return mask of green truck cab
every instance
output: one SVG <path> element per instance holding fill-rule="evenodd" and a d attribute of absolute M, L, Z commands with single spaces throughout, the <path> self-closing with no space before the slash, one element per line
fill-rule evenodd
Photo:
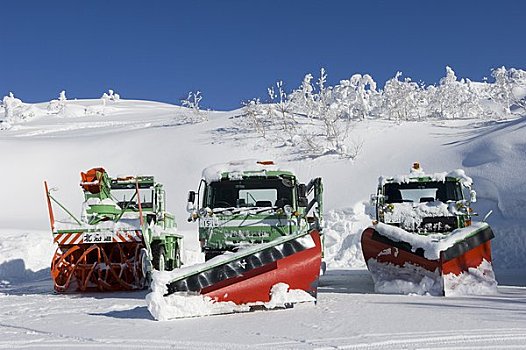
<path fill-rule="evenodd" d="M 443 233 L 450 232 L 458 228 L 470 226 L 472 217 L 474 214 L 470 204 L 476 201 L 476 193 L 472 188 L 472 179 L 466 176 L 462 169 L 447 173 L 426 174 L 420 170 L 420 165 L 415 163 L 409 175 L 380 178 L 376 194 L 371 196 L 371 202 L 376 208 L 376 217 L 377 221 L 399 227 L 407 231 L 425 235 L 433 233 Z"/>
<path fill-rule="evenodd" d="M 215 165 L 205 169 L 197 193 L 190 190 L 187 209 L 190 214 L 189 221 L 197 221 L 199 225 L 199 238 L 206 261 L 227 251 L 236 251 L 243 247 L 272 241 L 280 237 L 297 233 L 301 231 L 313 229 L 321 230 L 323 204 L 322 199 L 323 189 L 321 178 L 312 179 L 307 185 L 300 183 L 292 171 L 281 169 L 271 161 L 263 161 L 247 160 Z"/>

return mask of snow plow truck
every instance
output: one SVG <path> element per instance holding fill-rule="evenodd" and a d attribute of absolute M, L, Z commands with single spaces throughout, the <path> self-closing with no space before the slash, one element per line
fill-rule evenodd
<path fill-rule="evenodd" d="M 448 173 L 428 174 L 424 173 L 419 163 L 414 163 L 409 175 L 402 175 L 388 178 L 380 177 L 376 195 L 371 195 L 371 201 L 376 209 L 376 221 L 363 232 L 361 240 L 363 254 L 368 268 L 372 275 L 377 292 L 409 294 L 408 293 L 439 295 L 483 294 L 496 292 L 496 282 L 492 267 L 490 240 L 495 236 L 485 220 L 490 213 L 480 222 L 472 222 L 473 210 L 471 206 L 476 200 L 476 194 L 472 187 L 472 181 L 461 169 Z"/>
<path fill-rule="evenodd" d="M 286 283 L 290 290 L 303 290 L 316 299 L 319 274 L 322 266 L 322 243 L 321 230 L 323 189 L 321 178 L 315 178 L 307 185 L 300 183 L 291 171 L 283 170 L 271 161 L 247 160 L 215 165 L 204 169 L 198 192 L 190 191 L 187 209 L 190 214 L 189 221 L 198 222 L 201 246 L 205 256 L 205 263 L 184 273 L 176 272 L 166 285 L 166 296 L 180 292 L 193 292 L 209 297 L 216 301 L 231 301 L 238 305 L 270 301 L 272 287 L 279 283 Z"/>
<path fill-rule="evenodd" d="M 121 176 L 111 179 L 103 168 L 94 168 L 81 173 L 81 186 L 84 196 L 81 218 L 77 218 L 53 196 L 47 182 L 44 182 L 53 240 L 57 247 L 51 262 L 51 273 L 55 290 L 59 292 L 96 290 L 105 291 L 142 289 L 148 286 L 152 269 L 161 270 L 171 270 L 181 266 L 182 236 L 177 233 L 174 216 L 166 211 L 164 186 L 156 181 L 153 176 Z M 67 220 L 60 222 L 54 218 L 53 203 L 65 211 L 69 216 Z"/>

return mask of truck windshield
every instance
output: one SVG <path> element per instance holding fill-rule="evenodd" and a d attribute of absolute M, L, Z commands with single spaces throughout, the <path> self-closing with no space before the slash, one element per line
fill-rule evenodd
<path fill-rule="evenodd" d="M 396 183 L 389 183 L 384 186 L 384 194 L 386 197 L 386 203 L 416 202 L 415 203 L 429 202 L 437 200 L 445 203 L 449 201 L 457 201 L 463 199 L 462 192 L 459 182 L 447 181 L 444 182 L 436 181 L 424 182 Z"/>
<path fill-rule="evenodd" d="M 212 183 L 206 188 L 205 193 L 203 206 L 212 208 L 247 207 L 281 207 L 292 204 L 292 192 L 293 188 L 290 181 L 284 181 L 280 178 L 250 178 L 239 180 L 224 180 Z"/>

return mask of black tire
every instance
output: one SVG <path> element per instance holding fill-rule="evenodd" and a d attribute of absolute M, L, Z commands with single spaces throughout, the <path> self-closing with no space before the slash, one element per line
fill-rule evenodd
<path fill-rule="evenodd" d="M 170 270 L 172 270 L 175 268 L 180 268 L 182 265 L 182 263 L 180 255 L 180 249 L 179 245 L 177 245 L 177 249 L 175 254 L 175 258 L 171 267 Z"/>
<path fill-rule="evenodd" d="M 322 276 L 326 274 L 327 266 L 326 267 L 326 262 L 324 261 L 321 262 L 320 271 L 320 276 Z"/>
<path fill-rule="evenodd" d="M 165 257 L 166 257 L 164 245 L 156 244 L 152 246 L 152 262 L 153 268 L 159 271 L 163 271 L 166 270 L 166 261 Z"/>
<path fill-rule="evenodd" d="M 206 251 L 205 254 L 205 261 L 207 261 L 219 255 L 221 255 L 221 253 L 220 252 L 210 251 Z"/>

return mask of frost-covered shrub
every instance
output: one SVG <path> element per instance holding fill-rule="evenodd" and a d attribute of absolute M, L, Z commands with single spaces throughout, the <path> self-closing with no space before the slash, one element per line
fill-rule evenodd
<path fill-rule="evenodd" d="M 437 88 L 431 87 L 428 89 L 429 93 L 429 115 L 436 118 L 443 119 L 455 119 L 472 118 L 480 115 L 480 111 L 476 97 L 470 89 L 470 81 L 465 79 L 457 80 L 455 73 L 450 67 L 446 67 L 446 76 L 441 79 Z"/>
<path fill-rule="evenodd" d="M 328 154 L 336 154 L 344 157 L 355 158 L 361 150 L 361 142 L 351 142 L 349 134 L 353 127 L 354 119 L 361 119 L 367 116 L 370 112 L 369 104 L 371 97 L 376 95 L 376 85 L 370 76 L 353 75 L 345 85 L 337 89 L 326 85 L 327 75 L 322 67 L 319 77 L 313 85 L 313 75 L 307 74 L 299 88 L 287 94 L 282 81 L 278 81 L 275 86 L 268 88 L 269 103 L 262 104 L 258 98 L 244 103 L 243 114 L 237 121 L 240 127 L 249 128 L 268 141 L 263 144 L 290 148 L 292 153 L 301 154 L 312 157 L 317 157 Z M 353 101 L 347 98 L 352 93 Z"/>
<path fill-rule="evenodd" d="M 181 100 L 182 106 L 187 108 L 191 110 L 191 113 L 185 113 L 184 118 L 184 122 L 189 123 L 195 123 L 202 122 L 207 120 L 207 115 L 201 112 L 200 103 L 203 97 L 200 91 L 195 92 L 195 93 L 191 91 L 186 98 Z"/>
<path fill-rule="evenodd" d="M 267 112 L 265 111 L 265 107 L 261 104 L 260 99 L 253 99 L 243 103 L 243 114 L 242 116 L 248 127 L 252 130 L 256 131 L 261 137 L 265 138 L 267 135 L 267 131 L 269 128 L 270 119 Z"/>
<path fill-rule="evenodd" d="M 526 71 L 513 68 L 508 70 L 503 66 L 492 70 L 492 76 L 495 80 L 494 84 L 492 84 L 492 99 L 503 107 L 505 115 L 511 113 L 510 107 L 515 106 L 523 109 L 523 112 L 526 112 Z"/>
<path fill-rule="evenodd" d="M 14 97 L 14 95 L 11 91 L 8 96 L 4 96 L 3 101 L 3 105 L 5 114 L 5 118 L 4 119 L 9 122 L 10 121 L 16 116 L 18 111 L 23 105 L 22 101 L 19 99 Z"/>
<path fill-rule="evenodd" d="M 120 96 L 119 94 L 114 92 L 114 90 L 110 89 L 109 89 L 107 94 L 105 91 L 101 97 L 102 100 L 107 101 L 118 101 L 120 100 Z"/>
<path fill-rule="evenodd" d="M 47 109 L 50 114 L 61 114 L 64 112 L 67 100 L 65 91 L 64 90 L 60 92 L 59 97 L 57 100 L 51 100 L 48 105 Z"/>
<path fill-rule="evenodd" d="M 421 105 L 424 98 L 421 86 L 407 77 L 400 81 L 403 72 L 397 72 L 395 76 L 386 82 L 383 92 L 383 115 L 392 120 L 399 122 L 403 120 L 420 120 L 422 117 Z"/>
<path fill-rule="evenodd" d="M 14 124 L 27 121 L 37 116 L 44 115 L 45 113 L 34 105 L 28 104 L 23 103 L 20 99 L 16 98 L 11 91 L 8 96 L 4 96 L 2 102 L 4 110 L 4 118 L 3 122 L 2 129 L 8 129 Z"/>
<path fill-rule="evenodd" d="M 492 71 L 494 82 L 475 82 L 464 78 L 458 79 L 452 67 L 446 67 L 444 76 L 435 86 L 414 82 L 410 77 L 402 77 L 401 71 L 386 82 L 383 89 L 377 89 L 377 84 L 369 74 L 355 74 L 333 86 L 328 86 L 326 70 L 322 68 L 316 81 L 311 73 L 305 75 L 299 87 L 288 94 L 280 80 L 276 85 L 268 89 L 269 99 L 266 103 L 261 103 L 259 99 L 254 99 L 244 104 L 242 117 L 238 118 L 239 125 L 256 131 L 258 135 L 273 142 L 274 146 L 286 146 L 314 156 L 326 154 L 338 154 L 352 159 L 359 155 L 363 142 L 352 142 L 354 123 L 371 118 L 382 118 L 399 122 L 450 119 L 499 119 L 526 113 L 526 70 L 499 68 Z"/>

